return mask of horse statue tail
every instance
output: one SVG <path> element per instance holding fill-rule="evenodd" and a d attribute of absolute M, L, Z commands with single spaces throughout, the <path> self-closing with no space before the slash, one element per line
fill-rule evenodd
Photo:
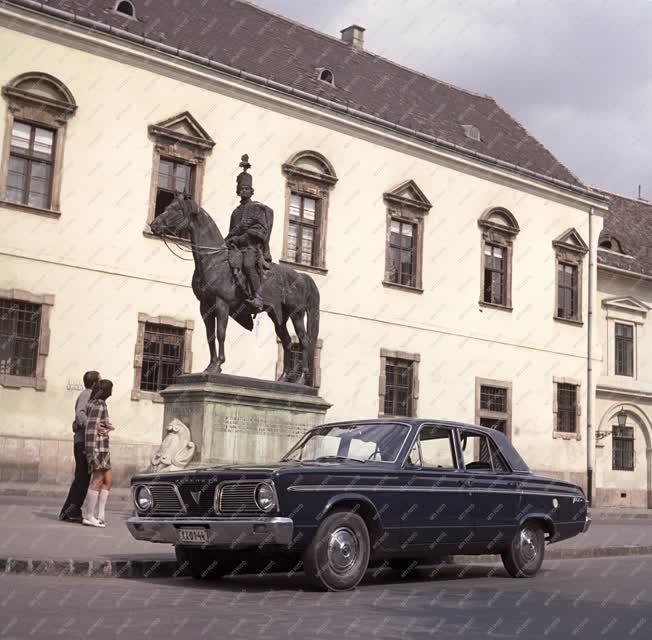
<path fill-rule="evenodd" d="M 313 279 L 306 274 L 303 274 L 306 281 L 306 303 L 307 325 L 306 329 L 308 338 L 310 353 L 310 365 L 312 370 L 316 345 L 319 332 L 320 314 L 319 308 L 320 302 L 320 296 L 319 291 Z"/>

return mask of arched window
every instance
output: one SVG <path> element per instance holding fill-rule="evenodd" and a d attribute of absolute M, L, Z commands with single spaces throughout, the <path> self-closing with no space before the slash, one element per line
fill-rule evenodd
<path fill-rule="evenodd" d="M 324 156 L 316 151 L 304 150 L 291 157 L 282 167 L 287 178 L 286 195 L 286 209 L 283 260 L 322 272 L 325 271 L 326 224 L 330 191 L 337 181 L 334 168 Z"/>
<path fill-rule="evenodd" d="M 319 80 L 326 83 L 334 86 L 334 75 L 332 71 L 325 68 L 320 70 L 319 75 Z"/>
<path fill-rule="evenodd" d="M 130 1 L 126 0 L 120 0 L 116 5 L 114 9 L 116 13 L 120 13 L 127 16 L 131 18 L 135 18 L 135 9 L 133 5 Z"/>
<path fill-rule="evenodd" d="M 511 292 L 513 242 L 520 229 L 514 215 L 506 209 L 498 207 L 489 209 L 479 218 L 478 223 L 482 231 L 481 257 L 482 261 L 482 278 L 480 304 L 495 306 L 508 309 L 512 309 L 512 290 Z"/>
<path fill-rule="evenodd" d="M 64 84 L 56 78 L 45 73 L 29 72 L 17 76 L 1 89 L 8 104 L 8 124 L 4 148 L 3 165 L 8 168 L 0 178 L 0 192 L 5 202 L 32 209 L 59 212 L 61 175 L 66 126 L 67 120 L 76 112 L 77 106 L 72 94 Z"/>

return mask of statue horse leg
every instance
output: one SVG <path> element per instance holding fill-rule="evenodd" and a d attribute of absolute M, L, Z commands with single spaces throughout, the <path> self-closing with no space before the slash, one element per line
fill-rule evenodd
<path fill-rule="evenodd" d="M 312 351 L 308 336 L 304 322 L 304 309 L 292 313 L 290 317 L 292 321 L 297 337 L 301 346 L 302 354 L 302 370 L 300 376 L 292 382 L 303 385 L 312 384 L 311 376 L 312 368 L 312 364 L 310 361 L 310 355 Z"/>
<path fill-rule="evenodd" d="M 216 304 L 217 336 L 219 351 L 217 372 L 221 373 L 221 365 L 226 361 L 224 347 L 226 334 L 226 330 L 229 317 L 229 304 L 220 298 L 218 298 Z"/>
<path fill-rule="evenodd" d="M 280 341 L 283 349 L 283 372 L 277 381 L 288 382 L 292 382 L 293 374 L 291 367 L 291 347 L 292 341 L 286 325 L 287 320 L 278 319 L 270 314 L 273 320 L 276 334 Z"/>
<path fill-rule="evenodd" d="M 208 367 L 203 371 L 208 373 L 215 372 L 219 372 L 219 365 L 217 360 L 217 356 L 215 342 L 215 326 L 216 318 L 215 305 L 205 299 L 200 299 L 200 310 L 205 326 L 207 339 L 210 355 L 210 361 Z"/>

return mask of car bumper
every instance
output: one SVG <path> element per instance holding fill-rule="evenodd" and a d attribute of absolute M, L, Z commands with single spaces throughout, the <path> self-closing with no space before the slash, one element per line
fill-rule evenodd
<path fill-rule="evenodd" d="M 584 525 L 582 532 L 585 533 L 589 530 L 592 521 L 591 517 L 589 513 L 587 513 Z"/>
<path fill-rule="evenodd" d="M 232 548 L 252 547 L 267 545 L 288 546 L 292 540 L 294 526 L 292 519 L 284 517 L 221 519 L 174 519 L 137 517 L 127 519 L 127 526 L 134 539 L 161 543 L 180 544 L 179 531 L 184 528 L 202 528 L 207 530 L 207 542 L 197 543 L 201 546 Z M 193 543 L 182 542 L 184 545 Z"/>

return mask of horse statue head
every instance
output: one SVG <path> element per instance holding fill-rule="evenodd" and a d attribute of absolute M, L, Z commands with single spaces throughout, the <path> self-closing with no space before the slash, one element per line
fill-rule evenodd
<path fill-rule="evenodd" d="M 159 236 L 172 236 L 181 237 L 189 235 L 192 218 L 199 210 L 198 205 L 194 202 L 189 194 L 177 192 L 170 203 L 161 214 L 159 214 L 149 226 L 153 234 Z"/>

